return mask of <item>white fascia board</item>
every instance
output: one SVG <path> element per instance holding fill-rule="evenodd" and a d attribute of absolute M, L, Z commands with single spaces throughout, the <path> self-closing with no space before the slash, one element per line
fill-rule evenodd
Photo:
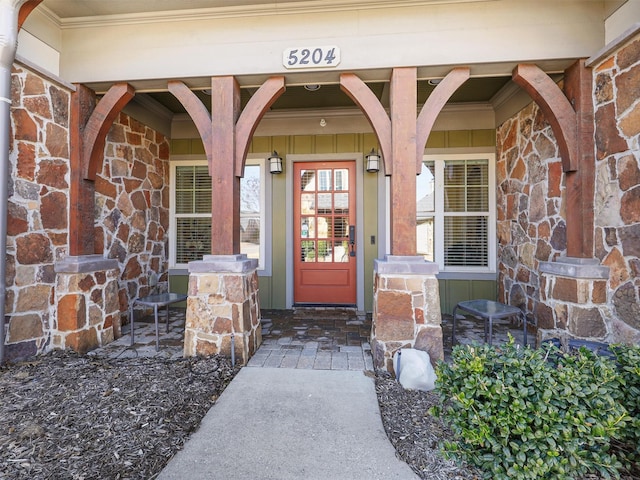
<path fill-rule="evenodd" d="M 256 76 L 283 74 L 293 77 L 300 75 L 312 75 L 314 71 L 290 72 L 282 64 L 282 52 L 288 47 L 336 45 L 341 49 L 342 61 L 335 70 L 316 70 L 318 76 L 336 81 L 339 72 L 389 68 L 398 66 L 437 67 L 452 65 L 471 65 L 487 65 L 504 66 L 500 74 L 508 73 L 516 62 L 541 62 L 590 56 L 604 45 L 604 23 L 600 2 L 524 0 L 517 1 L 441 4 L 335 11 L 201 19 L 195 18 L 179 21 L 162 20 L 137 24 L 84 25 L 62 26 L 61 74 L 69 81 L 89 84 L 102 82 L 155 80 L 172 78 L 199 79 L 217 75 Z"/>
<path fill-rule="evenodd" d="M 56 76 L 60 76 L 60 51 L 62 47 L 62 38 L 60 24 L 46 9 L 37 8 L 30 13 L 18 33 L 18 39 L 17 56 Z"/>
<path fill-rule="evenodd" d="M 640 1 L 635 0 L 628 1 L 608 17 L 605 22 L 605 43 L 608 44 L 613 42 L 636 24 L 640 22 Z"/>
<path fill-rule="evenodd" d="M 25 30 L 36 37 L 41 41 L 57 51 L 62 50 L 62 26 L 59 19 L 44 6 L 40 6 L 31 12 L 25 20 L 21 30 Z"/>
<path fill-rule="evenodd" d="M 59 76 L 59 65 L 60 57 L 60 53 L 25 30 L 18 31 L 18 47 L 16 53 L 18 58 L 21 58 L 33 64 L 55 76 Z"/>

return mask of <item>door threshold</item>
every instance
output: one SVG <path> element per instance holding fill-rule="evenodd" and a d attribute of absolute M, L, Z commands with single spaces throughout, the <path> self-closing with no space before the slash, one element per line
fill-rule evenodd
<path fill-rule="evenodd" d="M 357 309 L 357 304 L 341 304 L 319 303 L 295 303 L 291 306 L 295 309 L 302 309 L 306 308 L 313 309 Z"/>

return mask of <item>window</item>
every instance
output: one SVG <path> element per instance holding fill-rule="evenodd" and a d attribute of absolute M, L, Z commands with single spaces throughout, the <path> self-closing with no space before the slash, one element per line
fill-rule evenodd
<path fill-rule="evenodd" d="M 172 164 L 172 185 L 171 208 L 172 212 L 171 245 L 171 264 L 176 267 L 186 267 L 188 262 L 199 260 L 211 252 L 211 180 L 206 162 L 200 161 L 177 161 Z M 241 252 L 259 260 L 259 270 L 264 270 L 265 250 L 265 197 L 265 160 L 247 161 L 245 168 L 245 176 L 241 179 L 240 194 L 240 230 Z"/>
<path fill-rule="evenodd" d="M 208 173 L 208 165 L 176 166 L 175 171 L 174 203 L 175 207 L 175 264 L 186 264 L 190 261 L 202 259 L 203 255 L 211 252 L 211 179 Z"/>
<path fill-rule="evenodd" d="M 421 173 L 417 178 L 417 251 L 428 260 L 438 263 L 442 271 L 495 271 L 495 235 L 494 166 L 493 155 L 441 155 L 425 157 Z"/>

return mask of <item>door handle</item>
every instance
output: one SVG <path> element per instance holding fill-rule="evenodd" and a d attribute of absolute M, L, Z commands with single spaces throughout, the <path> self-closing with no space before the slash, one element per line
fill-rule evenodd
<path fill-rule="evenodd" d="M 355 226 L 350 224 L 349 229 L 349 240 L 350 250 L 349 254 L 351 257 L 355 257 L 356 253 L 355 252 Z"/>

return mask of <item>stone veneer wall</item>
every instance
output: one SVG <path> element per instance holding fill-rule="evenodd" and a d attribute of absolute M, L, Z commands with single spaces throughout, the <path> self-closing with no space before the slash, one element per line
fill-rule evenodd
<path fill-rule="evenodd" d="M 613 342 L 625 342 L 640 343 L 640 33 L 594 66 L 595 143 L 596 150 L 595 239 L 595 254 L 610 270 L 607 293 L 607 303 L 611 311 L 607 324 L 606 339 Z"/>
<path fill-rule="evenodd" d="M 74 275 L 56 273 L 56 264 L 68 258 L 69 167 L 70 145 L 69 118 L 71 93 L 67 88 L 16 63 L 12 71 L 11 88 L 12 101 L 10 135 L 13 140 L 9 156 L 11 181 L 8 206 L 7 269 L 5 360 L 12 360 L 70 346 L 84 350 L 84 346 L 104 343 L 119 335 L 118 307 L 121 315 L 127 315 L 130 298 L 167 290 L 167 231 L 169 223 L 169 142 L 163 135 L 122 113 L 110 130 L 105 147 L 105 161 L 96 181 L 96 252 L 118 260 L 120 269 Z M 85 310 L 77 301 L 86 294 L 86 328 L 68 324 L 74 310 Z M 156 274 L 157 286 L 149 286 L 151 273 Z M 112 296 L 117 292 L 118 300 L 114 306 Z"/>
<path fill-rule="evenodd" d="M 497 213 L 498 301 L 522 308 L 530 320 L 536 319 L 542 328 L 550 328 L 552 320 L 547 306 L 540 302 L 541 280 L 539 270 L 540 262 L 551 261 L 566 252 L 566 225 L 563 207 L 565 191 L 561 161 L 554 134 L 536 104 L 532 103 L 497 129 L 497 164 L 496 173 L 497 195 Z"/>
<path fill-rule="evenodd" d="M 9 155 L 11 184 L 9 192 L 7 250 L 7 287 L 5 309 L 9 321 L 5 355 L 7 360 L 29 356 L 46 351 L 51 346 L 51 332 L 55 318 L 55 290 L 56 276 L 53 265 L 67 254 L 68 232 L 69 162 L 69 113 L 70 91 L 18 65 L 14 65 L 11 78 L 11 129 L 12 147 Z"/>
<path fill-rule="evenodd" d="M 163 135 L 122 113 L 111 128 L 107 138 L 103 167 L 96 179 L 96 210 L 95 245 L 96 253 L 105 253 L 107 258 L 118 259 L 121 272 L 118 293 L 121 315 L 126 317 L 131 300 L 135 298 L 168 291 L 168 246 L 169 208 L 169 142 Z"/>
<path fill-rule="evenodd" d="M 640 343 L 640 35 L 636 35 L 608 56 L 592 66 L 594 70 L 593 96 L 595 115 L 595 157 L 594 231 L 583 234 L 594 235 L 595 259 L 584 259 L 584 269 L 591 265 L 598 271 L 598 264 L 609 269 L 608 278 L 602 279 L 597 275 L 584 278 L 557 273 L 563 269 L 572 270 L 576 259 L 561 259 L 565 252 L 564 178 L 553 134 L 543 119 L 536 105 L 532 104 L 498 128 L 497 200 L 498 222 L 499 299 L 504 302 L 523 307 L 536 323 L 542 336 L 567 336 L 614 343 Z M 540 274 L 540 262 L 553 262 L 542 266 L 548 273 Z M 554 274 L 549 269 L 558 260 Z"/>

